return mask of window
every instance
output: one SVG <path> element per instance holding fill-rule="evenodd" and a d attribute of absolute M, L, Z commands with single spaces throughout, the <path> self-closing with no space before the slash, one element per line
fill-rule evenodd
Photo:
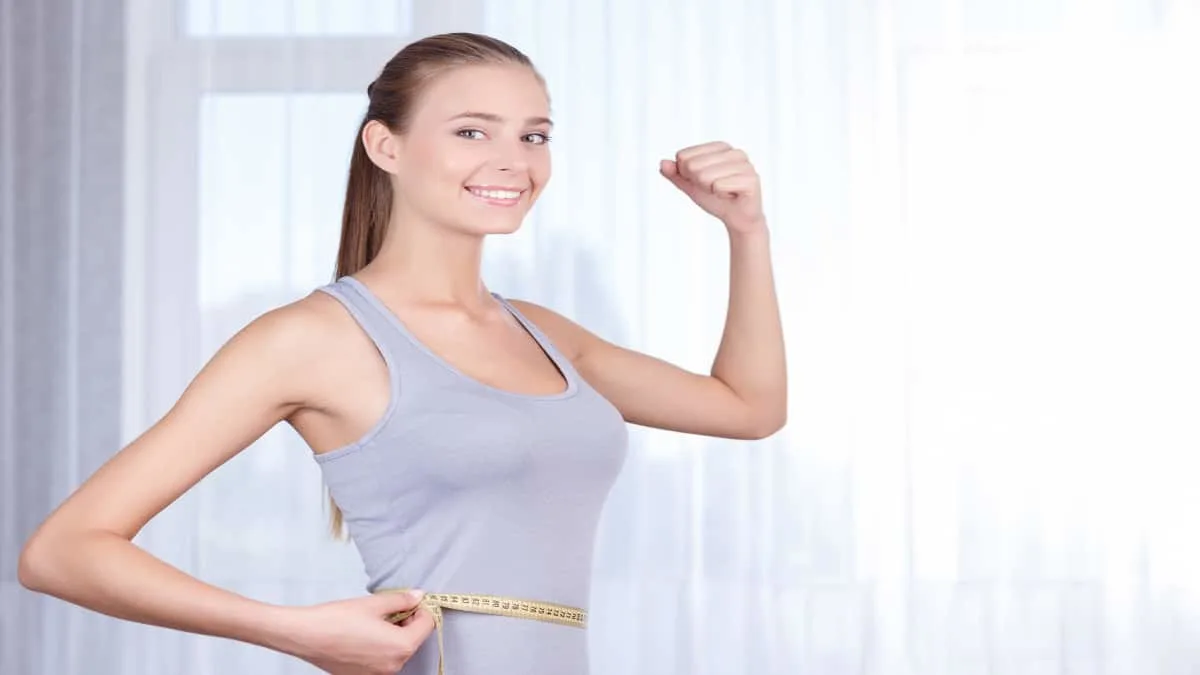
<path fill-rule="evenodd" d="M 199 132 L 199 302 L 204 311 L 218 311 L 249 296 L 303 292 L 330 279 L 339 234 L 343 190 L 351 147 L 366 102 L 365 95 L 336 93 L 296 94 L 206 94 L 200 99 Z"/>

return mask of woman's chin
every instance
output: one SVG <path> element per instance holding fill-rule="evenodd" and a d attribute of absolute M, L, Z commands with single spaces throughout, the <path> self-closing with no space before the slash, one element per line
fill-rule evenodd
<path fill-rule="evenodd" d="M 520 229 L 521 225 L 519 222 L 514 225 L 509 227 L 497 227 L 487 230 L 484 234 L 497 235 L 514 234 Z"/>
<path fill-rule="evenodd" d="M 498 234 L 510 234 L 515 232 L 520 229 L 523 221 L 523 217 L 510 217 L 506 218 L 497 218 L 477 219 L 467 224 L 468 230 L 481 235 Z"/>

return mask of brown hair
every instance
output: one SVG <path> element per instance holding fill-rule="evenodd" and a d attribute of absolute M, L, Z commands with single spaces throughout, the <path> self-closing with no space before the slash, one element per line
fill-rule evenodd
<path fill-rule="evenodd" d="M 377 78 L 367 87 L 368 107 L 357 133 L 350 161 L 335 278 L 354 274 L 371 262 L 381 249 L 390 220 L 394 197 L 389 175 L 373 163 L 367 154 L 362 138 L 366 125 L 373 120 L 381 122 L 398 135 L 407 131 L 414 103 L 431 80 L 441 73 L 455 67 L 480 64 L 518 64 L 537 72 L 529 58 L 516 48 L 496 38 L 474 33 L 457 32 L 430 36 L 408 44 L 388 61 Z M 330 496 L 331 528 L 335 536 L 344 536 L 342 512 Z"/>

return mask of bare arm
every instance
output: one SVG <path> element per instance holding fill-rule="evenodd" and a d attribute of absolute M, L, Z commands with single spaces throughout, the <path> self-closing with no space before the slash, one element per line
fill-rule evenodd
<path fill-rule="evenodd" d="M 787 412 L 787 384 L 785 351 L 781 320 L 775 288 L 769 245 L 769 236 L 764 225 L 760 232 L 730 234 L 730 271 L 729 294 L 724 332 L 711 371 L 712 376 L 726 385 L 750 411 L 748 416 L 759 433 L 772 434 L 785 424 Z"/>
<path fill-rule="evenodd" d="M 786 422 L 787 398 L 785 351 L 769 246 L 769 235 L 761 208 L 758 177 L 743 152 L 720 142 L 686 148 L 660 166 L 662 174 L 704 210 L 726 224 L 730 239 L 730 276 L 728 306 L 723 336 L 709 375 L 694 374 L 663 360 L 609 343 L 555 312 L 528 302 L 519 303 L 522 311 L 528 313 L 572 361 L 586 380 L 617 407 L 627 421 L 645 426 L 718 437 L 757 439 L 776 433 Z"/>
<path fill-rule="evenodd" d="M 26 587 L 114 617 L 278 648 L 283 646 L 280 636 L 271 635 L 280 623 L 276 608 L 208 585 L 155 558 L 130 542 L 149 520 L 214 469 L 227 461 L 296 409 L 304 396 L 301 365 L 312 341 L 303 309 L 288 305 L 262 316 L 233 337 L 196 376 L 176 404 L 161 420 L 109 460 L 50 515 L 29 540 L 21 553 L 18 570 L 19 582 Z"/>
<path fill-rule="evenodd" d="M 786 372 L 780 323 L 770 268 L 762 262 L 770 256 L 765 236 L 732 241 L 732 274 L 725 330 L 709 375 L 694 373 L 659 358 L 610 343 L 560 314 L 537 304 L 516 300 L 511 301 L 543 330 L 589 383 L 619 410 L 626 421 L 644 426 L 723 438 L 762 439 L 782 428 L 786 418 Z"/>

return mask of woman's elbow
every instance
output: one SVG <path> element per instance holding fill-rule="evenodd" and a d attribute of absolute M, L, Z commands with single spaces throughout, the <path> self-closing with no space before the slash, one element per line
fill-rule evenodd
<path fill-rule="evenodd" d="M 768 438 L 772 436 L 779 431 L 786 425 L 787 417 L 786 410 L 780 409 L 768 414 L 758 415 L 750 426 L 749 432 L 746 437 L 751 440 L 760 440 Z"/>
<path fill-rule="evenodd" d="M 63 576 L 55 571 L 61 569 L 68 557 L 76 554 L 63 544 L 63 537 L 45 532 L 43 528 L 30 537 L 20 552 L 17 568 L 18 582 L 26 589 L 41 593 L 53 593 L 56 579 Z"/>
<path fill-rule="evenodd" d="M 40 535 L 35 535 L 25 544 L 20 553 L 17 568 L 17 580 L 26 589 L 37 592 L 46 592 L 48 585 L 49 571 L 53 557 L 53 553 Z"/>

